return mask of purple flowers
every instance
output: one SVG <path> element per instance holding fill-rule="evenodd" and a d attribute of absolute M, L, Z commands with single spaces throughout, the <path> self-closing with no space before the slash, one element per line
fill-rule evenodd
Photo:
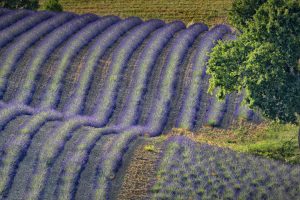
<path fill-rule="evenodd" d="M 137 137 L 146 135 L 155 136 L 169 130 L 169 126 L 177 121 L 180 128 L 195 129 L 195 120 L 201 120 L 201 124 L 222 125 L 223 118 L 231 113 L 237 118 L 247 115 L 248 120 L 255 117 L 253 111 L 241 106 L 242 96 L 234 105 L 230 95 L 222 102 L 216 101 L 215 97 L 205 94 L 209 77 L 206 74 L 206 63 L 209 58 L 208 53 L 219 39 L 234 39 L 229 26 L 219 25 L 209 30 L 206 25 L 198 23 L 186 28 L 182 22 L 178 21 L 167 24 L 160 20 L 151 20 L 144 22 L 135 16 L 123 20 L 114 16 L 100 17 L 90 14 L 80 16 L 70 13 L 35 12 L 23 10 L 11 11 L 0 8 L 0 47 L 6 46 L 1 49 L 0 72 L 0 198 L 16 199 L 20 198 L 35 199 L 51 197 L 65 199 L 78 198 L 78 191 L 87 190 L 90 196 L 99 199 L 109 199 L 112 181 L 121 167 L 125 152 L 133 145 Z M 269 161 L 258 159 L 205 145 L 200 145 L 184 137 L 173 137 L 166 142 L 161 158 L 159 175 L 161 179 L 153 186 L 153 198 L 184 199 L 188 197 L 192 199 L 207 197 L 211 199 L 219 197 L 238 198 L 269 198 L 269 190 L 281 181 L 285 182 L 277 191 L 290 190 L 291 198 L 300 193 L 293 188 L 291 182 L 298 184 L 299 169 L 281 164 L 274 171 L 274 164 Z M 291 170 L 294 177 L 289 175 L 287 179 L 278 175 L 285 170 Z M 264 183 L 269 184 L 257 193 L 257 188 Z M 249 173 L 249 165 L 255 169 L 255 173 Z M 199 117 L 198 109 L 203 109 L 203 116 Z M 255 162 L 265 168 L 257 169 Z M 89 108 L 90 100 L 92 109 L 86 112 Z M 280 177 L 280 181 L 275 178 Z"/>
<path fill-rule="evenodd" d="M 223 149 L 205 144 L 198 144 L 183 136 L 170 137 L 165 144 L 165 149 L 160 159 L 160 164 L 157 176 L 161 177 L 156 182 L 152 188 L 152 199 L 178 198 L 183 197 L 186 199 L 213 199 L 217 198 L 224 199 L 273 199 L 282 198 L 295 199 L 300 195 L 299 184 L 300 166 L 287 165 L 276 161 L 259 158 L 250 155 L 237 153 L 228 149 Z"/>

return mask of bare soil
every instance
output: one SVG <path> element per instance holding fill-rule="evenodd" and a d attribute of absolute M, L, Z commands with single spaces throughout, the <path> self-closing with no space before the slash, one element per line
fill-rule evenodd
<path fill-rule="evenodd" d="M 125 171 L 122 183 L 116 199 L 121 200 L 134 200 L 147 199 L 150 197 L 148 192 L 152 185 L 156 175 L 158 161 L 160 153 L 162 146 L 162 142 L 157 139 L 152 139 L 148 138 L 143 140 L 135 149 L 132 153 L 130 158 L 130 162 Z M 146 150 L 145 147 L 148 146 L 153 146 L 154 146 L 153 150 Z"/>

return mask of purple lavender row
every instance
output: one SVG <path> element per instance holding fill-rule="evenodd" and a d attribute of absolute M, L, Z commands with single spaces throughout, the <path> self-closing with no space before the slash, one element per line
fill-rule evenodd
<path fill-rule="evenodd" d="M 38 129 L 37 127 L 40 127 L 44 124 L 38 123 L 38 118 L 47 118 L 48 121 L 52 120 L 56 120 L 61 117 L 59 113 L 49 112 L 37 115 L 35 115 L 36 120 L 35 121 L 36 123 L 30 123 L 31 119 L 21 127 L 19 132 L 10 144 L 2 148 L 2 151 L 6 153 L 1 157 L 1 162 L 3 163 L 0 167 L 0 175 L 2 178 L 0 182 L 0 194 L 5 193 L 9 191 L 18 168 L 20 162 L 21 162 L 22 158 L 27 152 L 30 146 L 32 140 L 36 133 L 37 133 Z M 26 114 L 26 108 L 23 108 L 22 114 Z M 31 110 L 29 110 L 27 114 L 31 114 L 34 112 Z M 44 122 L 45 120 L 41 121 Z"/>
<path fill-rule="evenodd" d="M 0 76 L 0 88 L 2 88 L 0 91 L 0 97 L 2 97 L 7 86 L 7 81 L 9 76 L 17 64 L 17 63 L 24 54 L 27 49 L 29 48 L 42 37 L 63 24 L 70 20 L 75 15 L 67 13 L 62 13 L 64 14 L 59 14 L 53 17 L 38 25 L 29 31 L 23 34 L 19 37 L 17 41 L 15 41 L 11 44 L 9 44 L 8 48 L 1 58 L 0 61 L 0 69 L 1 67 Z"/>
<path fill-rule="evenodd" d="M 32 114 L 33 113 L 33 109 L 27 106 L 20 104 L 9 104 L 2 108 L 1 107 L 0 114 L 0 130 L 2 130 L 9 122 L 10 121 L 20 115 L 28 114 Z"/>
<path fill-rule="evenodd" d="M 231 32 L 230 27 L 223 25 L 217 25 L 206 33 L 201 40 L 193 59 L 192 77 L 191 83 L 185 94 L 184 100 L 181 108 L 180 115 L 177 122 L 178 126 L 183 128 L 192 129 L 193 127 L 195 117 L 196 113 L 196 109 L 197 105 L 200 100 L 202 89 L 201 81 L 206 75 L 206 64 L 209 58 L 207 54 L 209 53 L 215 44 L 216 41 L 221 39 L 225 35 Z"/>
<path fill-rule="evenodd" d="M 146 126 L 152 129 L 152 134 L 156 135 L 161 132 L 167 120 L 170 108 L 170 102 L 175 90 L 174 86 L 176 81 L 179 69 L 190 47 L 194 42 L 195 38 L 200 34 L 208 29 L 206 25 L 200 24 L 196 24 L 181 32 L 175 39 L 175 41 L 171 48 L 170 52 L 168 53 L 166 61 L 164 64 L 164 71 L 162 72 L 162 76 L 160 85 L 158 89 L 157 96 L 147 120 L 147 124 Z"/>
<path fill-rule="evenodd" d="M 132 141 L 133 141 L 144 131 L 143 128 L 136 127 L 138 128 L 129 128 L 119 133 L 118 137 L 107 151 L 107 154 L 102 154 L 103 156 L 97 168 L 98 169 L 95 178 L 96 181 L 94 186 L 95 192 L 92 198 L 101 200 L 102 199 L 108 199 L 110 191 L 111 185 L 111 181 L 115 176 L 116 173 L 119 169 L 122 163 L 122 160 L 124 155 Z"/>
<path fill-rule="evenodd" d="M 87 118 L 83 117 L 75 117 L 68 120 L 60 126 L 56 128 L 53 135 L 42 148 L 38 159 L 39 161 L 36 167 L 36 171 L 32 178 L 31 186 L 31 190 L 28 194 L 28 199 L 35 199 L 39 197 L 42 193 L 45 183 L 49 175 L 49 170 L 55 162 L 57 158 L 62 152 L 64 148 L 66 143 L 72 136 L 72 132 L 73 132 L 84 124 L 88 126 L 91 126 L 96 123 L 92 121 L 90 122 L 87 121 Z M 97 130 L 102 132 L 102 134 L 115 134 L 122 130 L 122 128 L 116 127 L 106 127 Z"/>
<path fill-rule="evenodd" d="M 204 120 L 205 120 L 204 123 L 205 125 L 209 125 L 215 127 L 216 127 L 220 126 L 227 111 L 227 109 L 229 101 L 229 96 L 228 94 L 225 98 L 225 100 L 218 100 L 216 96 L 216 94 L 215 92 L 211 98 L 210 96 L 209 104 L 210 104 L 205 115 Z"/>
<path fill-rule="evenodd" d="M 77 145 L 72 157 L 64 166 L 64 173 L 62 177 L 62 183 L 60 186 L 60 193 L 59 195 L 60 199 L 74 199 L 76 194 L 77 186 L 80 176 L 80 175 L 83 170 L 89 159 L 89 154 L 96 144 L 103 136 L 107 134 L 112 134 L 108 131 L 104 131 L 97 129 L 93 129 L 83 137 L 82 141 Z M 139 128 L 138 127 L 130 129 L 130 133 L 125 132 L 120 132 L 117 136 L 116 142 L 113 142 L 110 147 L 106 148 L 106 152 L 101 153 L 103 156 L 102 161 L 107 163 L 106 158 L 112 160 L 113 165 L 110 164 L 109 172 L 106 174 L 111 174 L 117 170 L 119 166 L 118 164 L 121 161 L 123 152 L 127 148 L 129 143 L 138 135 L 141 133 Z M 121 144 L 117 141 L 124 142 Z M 99 168 L 103 169 L 100 164 Z M 113 150 L 115 153 L 111 155 Z M 99 178 L 96 175 L 95 179 Z M 118 150 L 114 149 L 118 147 Z M 105 154 L 108 153 L 109 155 Z"/>
<path fill-rule="evenodd" d="M 27 16 L 34 13 L 34 12 L 27 10 L 19 10 L 15 11 L 12 11 L 7 14 L 0 17 L 0 30 L 6 28 L 12 24 L 17 22 L 17 21 L 22 19 Z"/>
<path fill-rule="evenodd" d="M 21 34 L 29 30 L 40 23 L 54 15 L 47 12 L 39 12 L 33 15 L 30 15 L 15 23 L 7 28 L 0 31 L 0 48 L 1 48 L 7 44 L 16 37 Z"/>
<path fill-rule="evenodd" d="M 245 97 L 245 91 L 241 91 L 243 92 L 240 94 L 238 94 L 237 101 L 235 107 L 234 113 L 233 114 L 234 120 L 244 120 L 249 121 L 247 120 L 252 120 L 255 115 L 254 111 L 253 110 L 248 108 L 247 106 L 243 104 L 243 101 Z"/>
<path fill-rule="evenodd" d="M 122 73 L 127 66 L 128 61 L 133 53 L 137 48 L 146 38 L 148 36 L 155 30 L 163 26 L 165 24 L 160 20 L 151 20 L 146 22 L 135 28 L 122 40 L 120 44 L 116 49 L 113 55 L 112 61 L 109 67 L 109 70 L 107 78 L 104 84 L 104 88 L 98 101 L 96 105 L 95 110 L 93 114 L 96 117 L 100 124 L 106 124 L 108 121 L 113 111 L 115 104 Z"/>
<path fill-rule="evenodd" d="M 4 8 L 0 8 L 0 17 L 1 17 L 11 12 L 9 9 Z"/>
<path fill-rule="evenodd" d="M 198 144 L 185 137 L 171 137 L 165 145 L 166 149 L 162 157 L 158 172 L 160 178 L 152 188 L 152 199 L 247 199 L 297 199 L 300 193 L 299 188 L 299 183 L 300 167 L 297 165 L 287 165 L 273 160 L 269 160 L 244 154 L 238 153 L 228 149 L 223 149 L 204 144 Z M 172 157 L 168 152 L 172 152 Z"/>
<path fill-rule="evenodd" d="M 150 40 L 147 45 L 144 49 L 141 55 L 136 62 L 136 66 L 139 66 L 134 73 L 131 83 L 129 91 L 124 108 L 119 116 L 117 124 L 128 125 L 133 125 L 137 122 L 138 116 L 137 109 L 140 103 L 148 82 L 149 75 L 153 68 L 162 50 L 167 44 L 176 32 L 186 27 L 182 22 L 173 22 L 160 29 L 153 33 Z"/>
<path fill-rule="evenodd" d="M 143 22 L 140 18 L 132 17 L 121 21 L 108 29 L 96 39 L 94 44 L 89 48 L 86 59 L 84 61 L 84 65 L 81 72 L 75 91 L 71 97 L 68 101 L 67 105 L 64 109 L 64 112 L 68 115 L 81 114 L 86 96 L 89 88 L 91 84 L 92 77 L 100 59 L 104 54 L 108 48 L 112 46 L 120 37 L 128 31 L 135 26 L 136 26 Z"/>
<path fill-rule="evenodd" d="M 73 34 L 79 30 L 79 29 L 83 28 L 88 24 L 98 19 L 96 15 L 86 14 L 88 15 L 83 15 L 72 20 L 60 27 L 56 29 L 48 35 L 39 43 L 35 53 L 36 56 L 31 59 L 30 64 L 31 67 L 27 74 L 24 82 L 19 89 L 15 98 L 14 101 L 26 104 L 30 101 L 32 94 L 35 89 L 36 79 L 40 70 L 42 66 L 49 57 L 55 48 L 56 48 L 66 40 Z M 3 89 L 3 85 L 0 85 L 0 88 Z"/>
<path fill-rule="evenodd" d="M 39 110 L 41 111 L 37 110 L 35 112 L 36 114 L 27 122 L 25 124 L 20 130 L 20 133 L 28 135 L 30 135 L 30 138 L 29 136 L 23 140 L 23 144 L 27 144 L 44 123 L 45 124 L 48 120 L 61 120 L 63 116 L 60 114 L 51 110 L 44 110 L 46 111 Z M 81 126 L 85 125 L 88 126 L 88 125 L 93 126 L 97 126 L 97 124 L 94 119 L 86 118 L 77 118 L 73 119 L 71 118 L 66 120 L 62 126 L 66 127 L 66 126 L 70 127 L 67 129 L 63 129 L 66 131 L 61 132 L 61 135 L 67 136 L 66 135 L 70 134 L 70 130 L 75 130 Z M 120 22 L 120 29 L 124 32 L 129 29 L 123 26 L 125 25 L 130 27 L 135 25 L 141 21 L 140 19 L 136 18 L 131 18 L 127 20 L 124 20 L 124 23 Z M 19 152 L 27 151 L 25 150 L 23 148 L 19 148 Z M 114 31 L 119 29 L 113 28 L 112 27 L 111 31 Z M 104 40 L 99 40 L 99 42 L 103 41 Z M 116 38 L 119 35 L 115 35 Z M 107 38 L 105 37 L 99 37 L 102 38 Z"/>
<path fill-rule="evenodd" d="M 119 21 L 119 18 L 114 16 L 108 16 L 100 19 L 88 25 L 70 38 L 67 43 L 62 54 L 59 59 L 59 62 L 56 68 L 55 73 L 53 77 L 47 86 L 41 102 L 41 107 L 46 109 L 51 108 L 55 109 L 58 102 L 60 98 L 60 94 L 62 89 L 63 79 L 74 58 L 82 48 L 90 42 L 90 41 L 109 27 Z"/>

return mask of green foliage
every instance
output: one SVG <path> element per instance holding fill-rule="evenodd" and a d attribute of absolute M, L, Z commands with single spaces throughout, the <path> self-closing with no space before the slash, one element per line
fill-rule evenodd
<path fill-rule="evenodd" d="M 38 0 L 0 0 L 0 7 L 3 7 L 11 9 L 30 9 L 34 10 L 38 9 L 39 5 Z"/>
<path fill-rule="evenodd" d="M 266 117 L 272 119 L 278 119 L 284 122 L 296 122 L 296 114 L 300 114 L 300 71 L 298 66 L 298 62 L 300 53 L 300 2 L 293 0 L 269 0 L 260 6 L 257 10 L 247 11 L 247 13 L 256 12 L 252 17 L 243 16 L 244 20 L 236 13 L 236 18 L 230 17 L 238 28 L 242 27 L 243 33 L 234 41 L 221 42 L 213 49 L 209 63 L 207 72 L 211 75 L 210 84 L 210 92 L 219 87 L 218 97 L 222 99 L 228 94 L 235 91 L 246 91 L 246 102 L 250 107 L 260 111 Z M 238 0 L 236 4 L 241 5 L 246 4 L 249 0 Z M 250 9 L 250 7 L 244 7 L 244 9 Z M 245 26 L 241 22 L 248 24 Z"/>
<path fill-rule="evenodd" d="M 59 0 L 47 0 L 45 4 L 43 6 L 44 10 L 55 11 L 59 12 L 63 11 L 63 7 L 62 6 L 59 2 Z"/>
<path fill-rule="evenodd" d="M 254 18 L 253 17 L 253 16 L 258 8 L 264 3 L 268 0 L 235 0 L 232 5 L 232 8 L 230 12 L 229 13 L 229 19 L 234 26 L 241 30 L 245 28 L 248 21 Z"/>

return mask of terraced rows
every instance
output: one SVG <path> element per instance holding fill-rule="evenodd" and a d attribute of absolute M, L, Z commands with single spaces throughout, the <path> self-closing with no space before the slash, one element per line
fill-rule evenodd
<path fill-rule="evenodd" d="M 157 177 L 159 177 L 151 190 L 151 195 L 152 199 L 299 199 L 300 190 L 299 185 L 300 168 L 299 165 L 288 165 L 277 161 L 260 158 L 245 154 L 235 152 L 231 150 L 205 144 L 199 144 L 183 136 L 172 136 L 163 145 L 165 149 L 161 155 Z"/>
<path fill-rule="evenodd" d="M 123 154 L 137 137 L 145 135 L 157 136 L 175 126 L 195 130 L 204 125 L 222 126 L 227 127 L 240 117 L 250 120 L 257 118 L 252 111 L 241 105 L 242 95 L 229 95 L 224 102 L 217 102 L 214 97 L 206 93 L 208 78 L 205 72 L 208 53 L 218 40 L 234 38 L 231 28 L 225 25 L 219 25 L 209 29 L 206 25 L 199 23 L 187 27 L 181 22 L 177 21 L 167 24 L 160 20 L 143 21 L 135 17 L 124 19 L 114 16 L 78 15 L 67 13 L 36 12 L 24 10 L 12 11 L 0 8 L 0 128 L 0 197 L 10 199 L 110 199 L 110 189 L 116 173 L 121 166 Z"/>

